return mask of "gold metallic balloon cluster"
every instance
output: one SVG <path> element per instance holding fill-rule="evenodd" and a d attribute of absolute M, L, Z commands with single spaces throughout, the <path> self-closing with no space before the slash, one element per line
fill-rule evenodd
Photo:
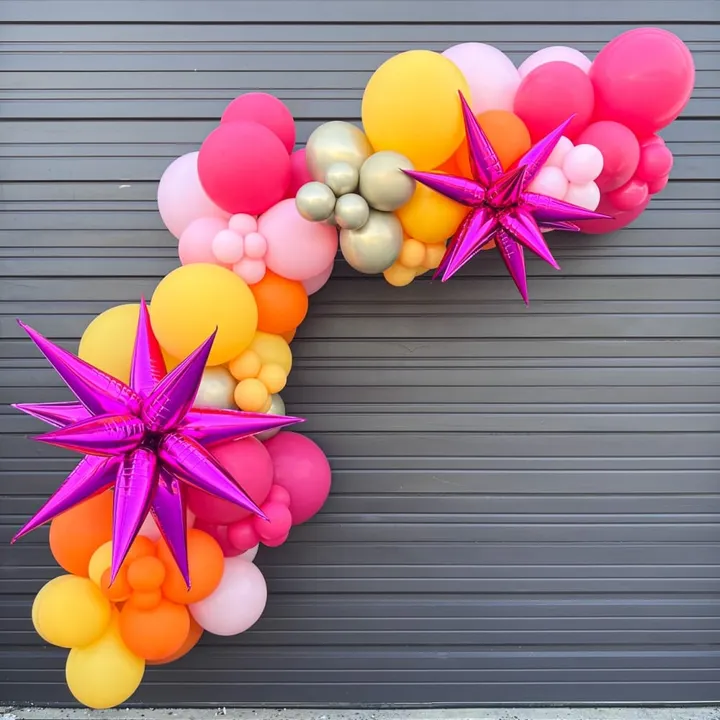
<path fill-rule="evenodd" d="M 341 121 L 333 121 L 320 126 L 311 134 L 306 146 L 307 165 L 313 180 L 301 187 L 296 196 L 297 211 L 308 221 L 330 223 L 339 227 L 341 252 L 348 264 L 361 273 L 370 274 L 382 273 L 395 264 L 403 248 L 403 231 L 400 221 L 393 213 L 412 198 L 416 183 L 402 171 L 414 169 L 407 157 L 392 151 L 374 152 L 365 134 L 357 126 Z"/>

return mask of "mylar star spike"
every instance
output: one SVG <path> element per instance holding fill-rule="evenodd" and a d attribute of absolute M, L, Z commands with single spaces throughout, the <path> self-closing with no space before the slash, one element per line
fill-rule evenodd
<path fill-rule="evenodd" d="M 485 246 L 494 241 L 501 256 L 526 305 L 529 301 L 523 248 L 528 249 L 556 269 L 560 269 L 552 255 L 543 236 L 542 230 L 558 229 L 568 231 L 579 231 L 574 221 L 609 217 L 550 197 L 530 192 L 527 189 L 548 159 L 571 121 L 571 117 L 530 149 L 513 168 L 505 172 L 498 157 L 461 92 L 460 97 L 466 132 L 472 179 L 430 172 L 404 170 L 406 174 L 435 191 L 472 209 L 450 240 L 445 255 L 434 276 L 445 282 L 455 274 Z"/>
<path fill-rule="evenodd" d="M 111 577 L 113 581 L 148 512 L 152 514 L 189 588 L 185 488 L 188 484 L 235 504 L 264 518 L 263 512 L 205 448 L 213 444 L 246 437 L 303 421 L 299 418 L 228 410 L 192 408 L 215 335 L 211 336 L 169 374 L 153 331 L 145 300 L 141 301 L 129 386 L 54 344 L 31 328 L 19 322 L 80 402 L 19 404 L 14 407 L 57 428 L 35 439 L 42 442 L 76 451 L 86 455 L 46 503 L 15 536 L 12 542 L 76 505 L 114 485 Z"/>

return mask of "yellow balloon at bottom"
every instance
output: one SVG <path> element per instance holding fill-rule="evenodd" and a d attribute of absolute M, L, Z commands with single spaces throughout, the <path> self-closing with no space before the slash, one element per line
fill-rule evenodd
<path fill-rule="evenodd" d="M 123 642 L 120 634 L 117 611 L 115 612 L 107 631 L 94 643 L 84 648 L 77 648 L 70 651 L 66 664 L 66 681 L 71 692 L 78 701 L 92 709 L 107 709 L 123 703 L 136 691 L 144 675 L 145 661 L 132 653 Z"/>

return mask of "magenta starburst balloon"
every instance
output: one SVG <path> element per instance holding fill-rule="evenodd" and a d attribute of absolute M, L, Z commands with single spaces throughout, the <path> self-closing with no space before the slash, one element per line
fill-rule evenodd
<path fill-rule="evenodd" d="M 192 408 L 216 333 L 168 374 L 161 350 L 153 332 L 145 300 L 141 304 L 129 386 L 54 344 L 25 324 L 21 325 L 77 398 L 77 402 L 20 404 L 14 407 L 57 428 L 34 439 L 86 455 L 39 511 L 14 537 L 13 541 L 96 494 L 114 486 L 111 577 L 113 581 L 148 512 L 152 514 L 184 578 L 189 587 L 185 489 L 188 484 L 264 517 L 261 510 L 206 448 L 214 444 L 246 437 L 303 421 L 299 418 L 226 410 Z"/>
<path fill-rule="evenodd" d="M 505 172 L 497 155 L 461 92 L 460 94 L 467 138 L 472 179 L 433 172 L 403 171 L 414 179 L 446 197 L 471 208 L 470 212 L 451 238 L 444 256 L 434 276 L 445 282 L 467 263 L 485 246 L 494 241 L 509 272 L 524 301 L 528 305 L 528 293 L 525 267 L 524 248 L 528 249 L 553 267 L 559 269 L 543 236 L 542 229 L 580 230 L 574 221 L 608 217 L 551 197 L 529 192 L 528 188 L 556 146 L 572 117 L 531 148 L 518 162 L 515 167 Z"/>

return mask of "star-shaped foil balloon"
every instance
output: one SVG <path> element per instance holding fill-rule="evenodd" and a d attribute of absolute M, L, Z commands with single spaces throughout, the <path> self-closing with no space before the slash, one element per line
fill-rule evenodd
<path fill-rule="evenodd" d="M 445 255 L 434 276 L 446 282 L 485 246 L 494 241 L 526 305 L 529 301 L 525 268 L 524 247 L 530 250 L 555 268 L 560 269 L 548 248 L 542 229 L 580 230 L 574 221 L 608 217 L 553 198 L 528 191 L 528 187 L 550 156 L 572 118 L 570 118 L 529 150 L 511 170 L 504 171 L 498 157 L 463 95 L 460 93 L 473 179 L 432 172 L 404 170 L 406 174 L 435 191 L 472 209 L 449 242 Z"/>
<path fill-rule="evenodd" d="M 79 402 L 19 404 L 14 407 L 58 428 L 34 439 L 86 455 L 34 517 L 17 533 L 12 542 L 74 506 L 114 485 L 111 578 L 115 577 L 148 512 L 152 514 L 188 586 L 189 580 L 187 551 L 185 485 L 189 485 L 233 503 L 263 518 L 264 514 L 206 448 L 215 444 L 248 437 L 260 432 L 301 422 L 299 418 L 218 409 L 192 408 L 216 333 L 168 374 L 161 350 L 153 333 L 145 300 L 141 304 L 129 386 L 54 344 L 25 324 L 21 325 L 74 394 Z"/>

